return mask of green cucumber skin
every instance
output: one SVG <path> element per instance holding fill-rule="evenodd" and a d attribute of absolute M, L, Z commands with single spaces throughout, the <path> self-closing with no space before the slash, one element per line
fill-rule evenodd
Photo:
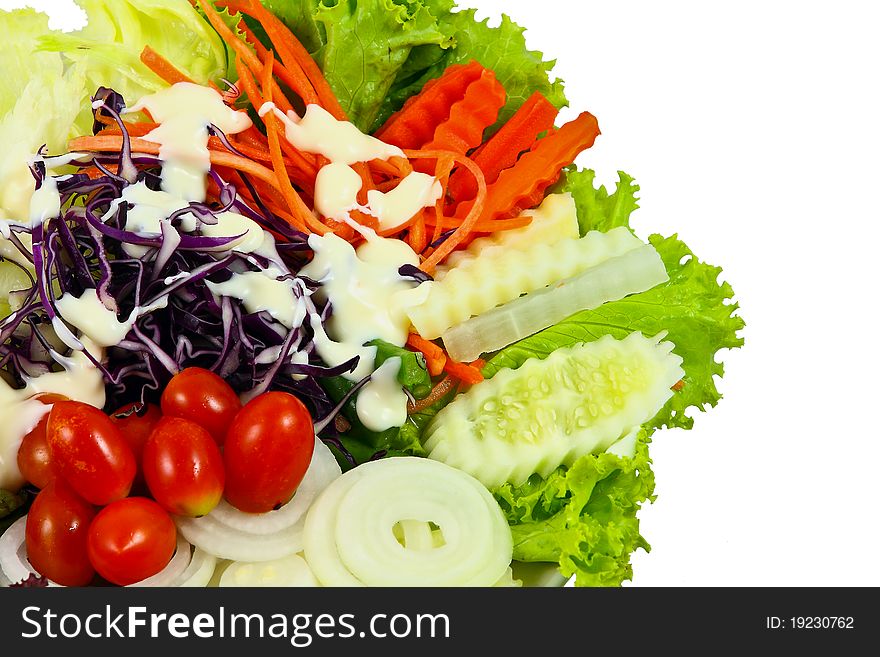
<path fill-rule="evenodd" d="M 425 431 L 424 445 L 430 457 L 466 471 L 491 489 L 505 483 L 520 484 L 535 472 L 544 477 L 561 465 L 569 465 L 585 454 L 602 452 L 633 429 L 653 417 L 673 393 L 671 387 L 682 378 L 681 358 L 672 353 L 672 343 L 634 333 L 621 341 L 608 335 L 594 342 L 557 350 L 544 360 L 532 359 L 516 370 L 504 370 L 458 397 L 439 413 Z"/>

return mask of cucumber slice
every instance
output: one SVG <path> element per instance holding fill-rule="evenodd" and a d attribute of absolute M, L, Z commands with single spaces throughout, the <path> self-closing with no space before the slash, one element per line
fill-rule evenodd
<path fill-rule="evenodd" d="M 571 278 L 526 295 L 451 327 L 442 334 L 443 343 L 452 359 L 459 362 L 472 362 L 482 354 L 496 351 L 560 322 L 580 311 L 596 308 L 607 302 L 621 299 L 631 294 L 642 292 L 668 281 L 668 274 L 658 252 L 651 245 L 644 245 L 621 256 L 610 259 Z"/>
<path fill-rule="evenodd" d="M 585 454 L 602 452 L 631 431 L 656 415 L 673 393 L 671 387 L 683 377 L 682 359 L 671 351 L 675 345 L 661 341 L 662 336 L 650 338 L 634 332 L 621 341 L 607 335 L 594 342 L 557 350 L 544 360 L 531 359 L 515 370 L 503 369 L 492 378 L 474 386 L 440 411 L 425 431 L 425 447 L 430 457 L 469 473 L 491 489 L 507 482 L 520 486 L 535 472 L 544 478 L 561 465 L 569 465 Z"/>
<path fill-rule="evenodd" d="M 579 239 L 567 238 L 551 244 L 535 242 L 522 249 L 502 248 L 486 250 L 468 266 L 452 268 L 441 280 L 432 283 L 425 302 L 409 310 L 409 318 L 421 336 L 427 339 L 435 339 L 452 326 L 526 294 L 571 277 L 645 245 L 626 228 L 620 227 L 605 233 L 594 231 Z"/>

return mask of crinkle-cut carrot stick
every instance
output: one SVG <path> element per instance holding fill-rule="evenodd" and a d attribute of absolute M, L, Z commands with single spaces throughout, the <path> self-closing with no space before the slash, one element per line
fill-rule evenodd
<path fill-rule="evenodd" d="M 484 378 L 480 370 L 473 366 L 457 362 L 447 359 L 444 369 L 449 375 L 468 385 L 474 385 L 483 381 Z"/>
<path fill-rule="evenodd" d="M 477 62 L 473 61 L 467 64 L 453 65 L 446 69 L 442 76 L 427 83 L 419 94 L 410 98 L 398 112 L 392 115 L 384 125 L 375 133 L 376 138 L 405 149 L 419 148 L 431 141 L 438 126 L 449 118 L 451 106 L 463 97 L 467 88 L 481 76 L 486 69 Z"/>
<path fill-rule="evenodd" d="M 411 159 L 436 159 L 449 158 L 469 170 L 477 180 L 478 186 L 478 193 L 467 215 L 463 220 L 461 225 L 439 246 L 421 264 L 422 270 L 430 274 L 438 264 L 460 245 L 470 232 L 482 213 L 486 195 L 486 184 L 481 170 L 469 159 L 465 156 L 457 153 L 446 151 L 405 150 L 405 155 Z"/>
<path fill-rule="evenodd" d="M 554 105 L 539 92 L 535 92 L 505 124 L 484 144 L 477 149 L 471 156 L 475 163 L 483 170 L 488 185 L 494 183 L 502 171 L 514 165 L 522 152 L 530 149 L 540 134 L 553 128 L 558 111 Z M 477 191 L 471 176 L 464 172 L 458 172 L 451 177 L 447 190 L 450 196 L 458 202 L 472 199 Z"/>
<path fill-rule="evenodd" d="M 542 197 L 547 187 L 558 179 L 562 168 L 572 163 L 580 152 L 592 146 L 600 132 L 596 118 L 588 112 L 584 112 L 576 119 L 564 125 L 553 133 L 537 141 L 531 150 L 520 157 L 514 166 L 501 172 L 496 181 L 489 185 L 480 215 L 483 221 L 507 217 L 534 206 Z M 468 218 L 476 204 L 475 200 L 460 204 L 457 209 L 456 216 Z"/>
<path fill-rule="evenodd" d="M 423 146 L 423 150 L 446 150 L 465 154 L 482 143 L 484 130 L 496 122 L 499 112 L 506 102 L 506 92 L 492 71 L 484 69 L 479 77 L 467 86 L 461 99 L 453 103 L 449 110 L 449 117 L 436 128 L 432 140 Z"/>
<path fill-rule="evenodd" d="M 171 85 L 181 82 L 194 83 L 194 81 L 175 67 L 165 58 L 154 50 L 147 44 L 143 49 L 140 55 L 140 60 L 144 64 L 153 72 L 164 81 Z"/>
<path fill-rule="evenodd" d="M 295 220 L 293 225 L 302 232 L 316 232 L 323 234 L 327 232 L 327 228 L 316 219 L 291 184 L 283 159 L 276 116 L 270 111 L 262 118 L 266 127 L 270 153 L 275 174 L 278 179 L 280 189 Z M 274 57 L 270 50 L 263 68 L 262 81 L 262 94 L 265 102 L 272 102 L 273 84 L 272 86 Z"/>

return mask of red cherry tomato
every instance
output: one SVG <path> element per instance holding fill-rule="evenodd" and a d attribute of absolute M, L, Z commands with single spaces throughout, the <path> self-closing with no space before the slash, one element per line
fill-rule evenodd
<path fill-rule="evenodd" d="M 222 497 L 225 477 L 223 459 L 219 447 L 207 431 L 193 422 L 180 418 L 163 417 L 145 445 L 143 456 L 143 465 L 146 482 L 153 497 L 169 513 L 193 517 L 199 517 L 207 514 L 218 504 Z"/>
<path fill-rule="evenodd" d="M 25 480 L 40 489 L 45 488 L 55 475 L 54 469 L 51 463 L 46 435 L 48 416 L 48 411 L 40 420 L 34 429 L 29 432 L 23 439 L 18 451 L 17 460 L 18 467 Z M 46 405 L 50 406 L 59 401 L 64 401 L 69 399 L 62 395 L 48 393 L 39 395 L 35 399 Z"/>
<path fill-rule="evenodd" d="M 29 510 L 26 523 L 26 543 L 28 558 L 35 570 L 48 579 L 65 586 L 83 586 L 91 582 L 95 573 L 87 553 L 87 542 L 89 527 L 95 515 L 95 509 L 76 494 L 62 478 L 54 478 L 36 497 Z"/>
<path fill-rule="evenodd" d="M 125 497 L 129 494 L 137 468 L 134 454 L 116 426 L 102 411 L 87 404 L 71 401 L 55 402 L 49 416 L 47 430 L 47 438 L 51 458 L 58 473 L 65 478 L 75 491 L 88 502 L 97 505 L 105 505 Z"/>
<path fill-rule="evenodd" d="M 157 405 L 132 403 L 119 409 L 109 416 L 118 428 L 122 436 L 132 449 L 136 460 L 138 470 L 133 487 L 138 488 L 141 484 L 145 484 L 142 466 L 142 457 L 145 444 L 151 434 L 162 417 L 160 409 Z"/>
<path fill-rule="evenodd" d="M 131 497 L 113 503 L 101 510 L 93 520 L 88 533 L 88 556 L 96 571 L 105 579 L 112 583 L 123 586 L 137 582 L 156 574 L 165 568 L 173 556 L 176 546 L 176 528 L 169 515 L 154 501 L 139 497 Z"/>
<path fill-rule="evenodd" d="M 228 383 L 214 373 L 198 367 L 189 367 L 173 377 L 161 396 L 161 407 L 163 415 L 182 418 L 192 421 L 206 429 L 219 445 L 223 444 L 227 430 L 236 414 L 242 408 L 238 396 Z"/>
<path fill-rule="evenodd" d="M 224 461 L 226 469 L 226 497 L 230 504 L 243 511 L 253 513 L 267 512 L 289 501 L 305 474 L 311 460 L 315 442 L 313 423 L 305 405 L 294 396 L 284 392 L 269 392 L 258 396 L 244 406 L 235 418 L 228 432 L 224 450 Z"/>

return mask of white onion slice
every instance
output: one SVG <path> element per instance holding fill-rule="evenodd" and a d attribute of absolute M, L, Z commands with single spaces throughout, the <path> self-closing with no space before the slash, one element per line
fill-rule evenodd
<path fill-rule="evenodd" d="M 253 514 L 240 511 L 224 500 L 208 515 L 222 524 L 234 529 L 253 534 L 271 534 L 296 524 L 308 509 L 315 497 L 335 479 L 341 475 L 341 470 L 331 451 L 320 439 L 316 439 L 313 455 L 308 470 L 291 500 L 279 509 L 261 514 Z"/>
<path fill-rule="evenodd" d="M 158 573 L 138 582 L 129 585 L 126 587 L 165 587 L 172 586 L 175 581 L 181 576 L 190 564 L 192 557 L 191 546 L 182 536 L 178 535 L 177 540 L 177 547 L 175 552 L 171 559 L 164 569 Z"/>
<path fill-rule="evenodd" d="M 25 515 L 12 524 L 0 537 L 0 566 L 6 578 L 12 583 L 17 583 L 28 578 L 32 574 L 37 574 L 26 558 L 25 532 L 27 519 Z"/>
<path fill-rule="evenodd" d="M 290 502 L 278 510 L 262 514 L 250 514 L 237 510 L 224 501 L 208 515 L 201 518 L 189 518 L 179 517 L 175 519 L 179 532 L 193 545 L 218 558 L 246 562 L 260 562 L 276 560 L 295 554 L 303 549 L 302 537 L 305 513 L 319 493 L 342 473 L 330 449 L 317 438 L 313 456 L 305 477 Z"/>
<path fill-rule="evenodd" d="M 306 561 L 299 555 L 294 554 L 282 559 L 256 563 L 236 562 L 227 567 L 220 578 L 219 587 L 317 587 L 319 584 Z"/>
<path fill-rule="evenodd" d="M 365 464 L 336 479 L 318 498 L 306 517 L 304 542 L 306 559 L 320 582 L 328 586 L 490 586 L 502 579 L 512 560 L 512 540 L 510 530 L 498 504 L 486 488 L 470 475 L 439 462 L 413 457 L 397 457 Z M 429 545 L 428 535 L 410 521 L 437 524 L 442 532 L 443 545 Z M 394 530 L 401 523 L 404 537 L 413 536 L 417 545 L 401 545 Z"/>
<path fill-rule="evenodd" d="M 193 588 L 200 587 L 206 587 L 213 576 L 217 561 L 215 557 L 205 552 L 199 548 L 194 548 L 191 561 L 187 568 L 174 582 L 172 586 Z"/>

